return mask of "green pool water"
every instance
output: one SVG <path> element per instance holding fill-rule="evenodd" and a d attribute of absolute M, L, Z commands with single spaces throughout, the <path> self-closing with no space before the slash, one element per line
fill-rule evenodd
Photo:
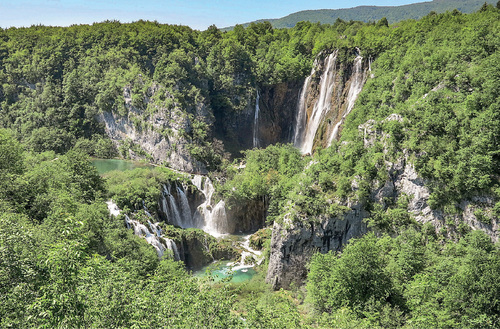
<path fill-rule="evenodd" d="M 233 276 L 229 282 L 234 283 L 239 283 L 250 280 L 257 272 L 252 268 L 240 268 L 236 267 L 236 270 L 232 270 L 232 266 L 228 266 L 229 261 L 217 264 L 213 264 L 206 266 L 192 274 L 196 277 L 203 277 L 212 276 L 215 282 L 222 281 L 220 280 Z M 210 272 L 209 274 L 207 271 L 208 269 Z"/>
<path fill-rule="evenodd" d="M 103 174 L 112 171 L 116 170 L 121 171 L 131 170 L 135 168 L 142 167 L 150 167 L 150 165 L 136 162 L 118 159 L 92 159 L 91 161 L 93 165 L 97 168 L 98 173 L 102 175 Z"/>

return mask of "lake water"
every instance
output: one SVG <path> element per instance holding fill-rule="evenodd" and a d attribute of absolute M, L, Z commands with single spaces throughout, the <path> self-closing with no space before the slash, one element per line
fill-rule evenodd
<path fill-rule="evenodd" d="M 131 170 L 135 168 L 144 167 L 151 167 L 151 165 L 142 163 L 125 160 L 117 159 L 92 159 L 91 161 L 93 165 L 97 168 L 98 173 L 102 175 L 107 172 L 116 170 L 121 171 Z"/>
<path fill-rule="evenodd" d="M 230 277 L 232 277 L 230 281 L 232 283 L 239 283 L 250 280 L 256 273 L 254 269 L 250 267 L 246 267 L 238 266 L 232 267 L 230 262 L 222 262 L 218 264 L 211 264 L 202 268 L 202 269 L 195 272 L 192 274 L 196 277 L 205 277 L 209 275 L 213 277 L 215 282 L 221 281 L 223 279 Z M 210 274 L 207 273 L 207 269 L 210 270 Z"/>

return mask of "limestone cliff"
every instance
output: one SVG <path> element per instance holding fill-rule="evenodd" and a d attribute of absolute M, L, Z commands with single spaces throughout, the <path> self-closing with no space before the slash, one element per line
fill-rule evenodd
<path fill-rule="evenodd" d="M 304 222 L 293 222 L 287 219 L 282 224 L 274 223 L 271 244 L 271 252 L 266 280 L 269 283 L 271 283 L 274 289 L 287 288 L 293 282 L 302 283 L 307 275 L 307 271 L 306 266 L 314 253 L 319 252 L 325 253 L 331 250 L 340 250 L 351 238 L 359 236 L 367 232 L 366 226 L 361 220 L 369 215 L 360 204 L 352 204 L 351 210 L 338 217 L 333 218 L 323 217 L 319 218 L 314 221 Z"/>
<path fill-rule="evenodd" d="M 281 143 L 287 143 L 292 140 L 293 132 L 293 123 L 295 119 L 297 108 L 297 104 L 302 81 L 292 81 L 268 86 L 259 86 L 255 87 L 255 91 L 246 96 L 245 102 L 247 105 L 241 110 L 236 110 L 216 111 L 215 116 L 215 132 L 217 137 L 223 141 L 227 151 L 236 156 L 240 156 L 240 151 L 254 147 L 253 136 L 255 135 L 258 140 L 258 146 L 263 147 L 280 142 Z M 259 102 L 260 113 L 257 117 L 257 126 L 255 113 L 257 106 L 257 99 Z M 258 92 L 261 97 L 256 97 Z"/>
<path fill-rule="evenodd" d="M 147 159 L 153 163 L 167 165 L 174 169 L 192 173 L 206 173 L 205 166 L 192 157 L 188 149 L 189 142 L 183 134 L 191 129 L 191 121 L 185 111 L 178 106 L 171 95 L 154 83 L 150 90 L 150 97 L 145 98 L 141 108 L 133 105 L 131 90 L 129 86 L 124 87 L 123 93 L 126 115 L 114 112 L 102 112 L 97 119 L 104 124 L 106 133 L 123 153 L 127 157 L 134 159 Z M 151 99 L 159 92 L 165 93 L 165 97 L 170 100 L 171 107 L 155 104 Z M 209 120 L 210 116 L 206 107 L 203 103 L 198 103 L 196 111 L 199 117 Z"/>
<path fill-rule="evenodd" d="M 258 132 L 261 147 L 265 147 L 272 144 L 281 143 L 287 143 L 291 141 L 293 137 L 293 123 L 295 120 L 300 89 L 303 81 L 291 81 L 291 82 L 268 86 L 262 88 L 261 105 L 261 113 Z"/>
<path fill-rule="evenodd" d="M 229 218 L 234 224 L 235 230 L 236 231 L 232 233 L 255 231 L 265 226 L 265 222 L 267 214 L 267 209 L 269 205 L 269 200 L 265 197 L 258 200 L 253 200 L 241 203 L 233 204 L 230 207 L 227 212 Z"/>

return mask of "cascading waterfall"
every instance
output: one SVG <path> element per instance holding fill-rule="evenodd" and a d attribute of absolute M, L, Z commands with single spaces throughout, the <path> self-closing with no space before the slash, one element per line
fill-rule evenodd
<path fill-rule="evenodd" d="M 200 205 L 198 207 L 194 215 L 196 223 L 206 232 L 214 236 L 219 236 L 230 232 L 229 224 L 225 208 L 225 204 L 223 200 L 219 201 L 212 209 L 211 203 L 212 201 L 212 196 L 215 190 L 212 183 L 209 178 L 199 175 L 194 175 L 192 182 L 205 197 L 205 201 Z"/>
<path fill-rule="evenodd" d="M 329 138 L 328 147 L 334 139 L 338 137 L 338 131 L 341 125 L 344 121 L 347 115 L 350 113 L 354 106 L 356 100 L 363 87 L 364 83 L 364 74 L 362 64 L 363 57 L 358 55 L 354 60 L 353 73 L 351 79 L 351 83 L 348 94 L 347 99 L 347 106 L 341 119 L 337 123 L 334 128 Z"/>
<path fill-rule="evenodd" d="M 238 270 L 252 267 L 256 265 L 260 265 L 264 259 L 262 252 L 254 249 L 250 247 L 250 241 L 251 235 L 246 235 L 248 236 L 244 236 L 243 241 L 240 245 L 243 250 L 241 253 L 241 257 L 239 263 L 233 263 L 227 264 L 232 267 L 230 269 L 234 271 Z M 250 257 L 254 259 L 250 261 L 245 260 Z"/>
<path fill-rule="evenodd" d="M 320 92 L 317 100 L 314 106 L 309 120 L 304 125 L 304 120 L 307 114 L 307 106 L 305 101 L 306 97 L 307 89 L 311 75 L 305 81 L 299 102 L 298 117 L 296 124 L 295 135 L 299 134 L 304 137 L 295 136 L 294 141 L 295 146 L 300 148 L 302 154 L 311 153 L 316 133 L 319 127 L 326 114 L 330 110 L 332 95 L 332 90 L 334 86 L 336 73 L 335 66 L 337 55 L 337 51 L 335 51 L 326 58 L 325 61 L 326 67 L 320 79 Z"/>
<path fill-rule="evenodd" d="M 369 58 L 369 67 L 370 77 L 373 78 L 374 78 L 374 73 L 373 75 L 371 67 L 372 61 L 371 55 Z"/>
<path fill-rule="evenodd" d="M 133 229 L 135 235 L 146 238 L 144 239 L 154 247 L 160 260 L 164 255 L 166 250 L 170 250 L 174 259 L 176 260 L 180 260 L 180 255 L 174 241 L 168 238 L 162 236 L 162 231 L 158 223 L 153 223 L 148 219 L 148 224 L 149 228 L 137 220 L 132 220 L 129 216 L 125 214 L 125 222 L 128 229 Z M 106 201 L 110 214 L 116 217 L 122 212 L 112 200 Z M 149 212 L 145 210 L 146 215 L 151 219 L 154 219 Z"/>
<path fill-rule="evenodd" d="M 178 186 L 177 189 L 178 201 L 180 205 L 182 222 L 181 222 L 180 226 L 184 228 L 192 227 L 196 227 L 196 226 L 193 222 L 191 211 L 189 204 L 189 202 L 183 189 Z"/>
<path fill-rule="evenodd" d="M 191 212 L 187 198 L 182 188 L 177 185 L 176 190 L 177 198 L 172 195 L 172 187 L 169 183 L 163 184 L 163 192 L 162 197 L 160 203 L 160 208 L 167 217 L 167 221 L 171 224 L 184 228 L 197 227 L 193 224 Z"/>
<path fill-rule="evenodd" d="M 256 98 L 255 112 L 254 117 L 253 137 L 253 147 L 255 148 L 259 147 L 259 137 L 258 139 L 259 126 L 258 121 L 259 123 L 259 118 L 260 106 L 259 108 L 260 94 L 258 90 L 256 92 L 257 95 Z"/>

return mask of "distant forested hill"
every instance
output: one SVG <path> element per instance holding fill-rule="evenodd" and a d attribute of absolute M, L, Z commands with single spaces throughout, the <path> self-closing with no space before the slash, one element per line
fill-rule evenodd
<path fill-rule="evenodd" d="M 377 21 L 386 16 L 389 23 L 393 23 L 408 19 L 418 19 L 428 14 L 429 12 L 434 11 L 438 13 L 442 13 L 456 9 L 463 13 L 470 13 L 476 11 L 485 3 L 494 4 L 495 0 L 435 0 L 433 1 L 416 3 L 408 5 L 398 6 L 360 6 L 352 8 L 342 9 L 333 9 L 311 10 L 300 11 L 278 19 L 264 19 L 259 21 L 268 21 L 276 28 L 287 28 L 295 26 L 296 23 L 302 21 L 319 22 L 323 24 L 333 24 L 337 19 L 348 20 L 354 20 L 367 22 L 372 21 Z M 249 24 L 242 24 L 245 26 Z"/>

